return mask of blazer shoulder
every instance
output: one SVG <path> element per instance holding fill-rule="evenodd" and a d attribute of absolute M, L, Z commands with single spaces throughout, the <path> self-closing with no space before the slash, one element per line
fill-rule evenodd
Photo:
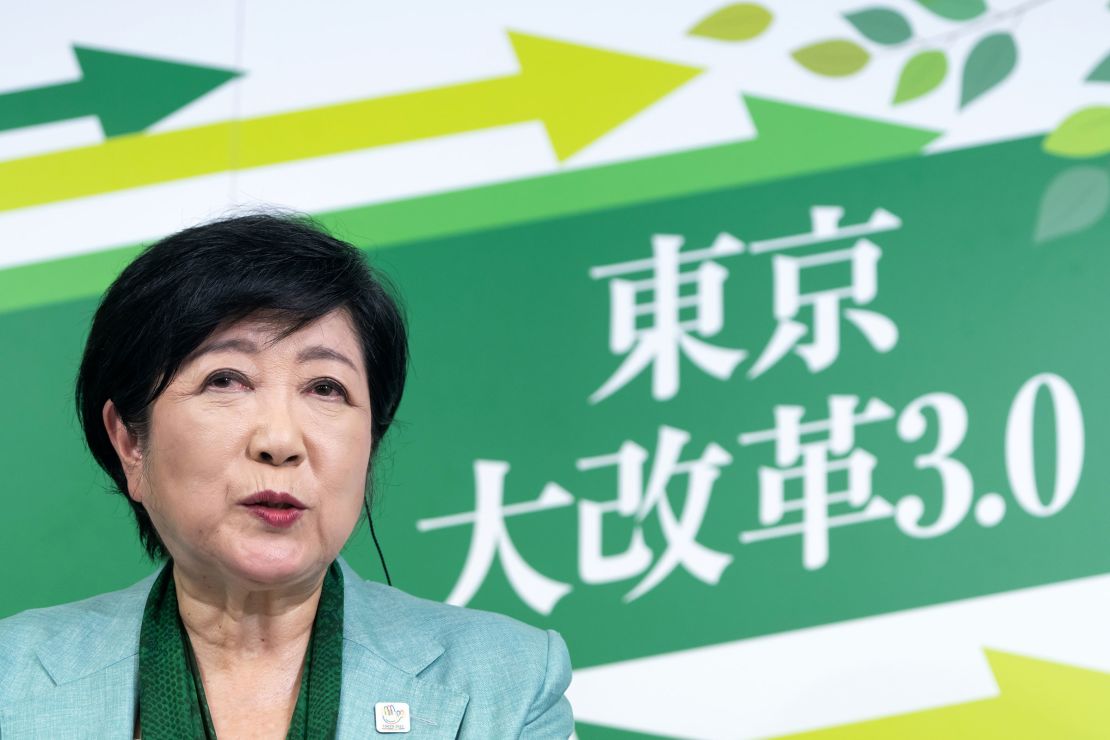
<path fill-rule="evenodd" d="M 415 596 L 395 588 L 371 581 L 363 581 L 360 586 L 370 592 L 374 600 L 382 604 L 388 604 L 391 613 L 401 616 L 401 622 L 410 625 L 419 625 L 423 630 L 431 633 L 449 651 L 489 650 L 493 645 L 503 645 L 524 659 L 545 659 L 548 639 L 547 631 L 502 614 L 448 604 Z"/>

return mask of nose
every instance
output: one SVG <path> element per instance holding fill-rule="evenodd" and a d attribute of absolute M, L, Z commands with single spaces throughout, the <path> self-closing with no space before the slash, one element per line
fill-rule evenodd
<path fill-rule="evenodd" d="M 275 399 L 267 399 L 259 393 L 259 408 L 254 430 L 250 438 L 248 453 L 252 459 L 272 466 L 297 465 L 305 458 L 305 449 L 303 435 L 289 404 Z"/>

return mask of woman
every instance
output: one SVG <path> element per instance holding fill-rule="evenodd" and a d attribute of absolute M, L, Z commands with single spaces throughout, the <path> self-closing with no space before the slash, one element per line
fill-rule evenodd
<path fill-rule="evenodd" d="M 106 293 L 93 321 L 77 383 L 77 407 L 91 452 L 132 506 L 141 539 L 152 559 L 168 559 L 158 573 L 125 590 L 66 605 L 24 612 L 0 622 L 0 738 L 76 737 L 211 738 L 359 738 L 397 732 L 416 738 L 565 738 L 573 731 L 569 704 L 563 695 L 571 674 L 562 639 L 503 617 L 425 601 L 359 578 L 338 556 L 364 509 L 370 461 L 390 425 L 402 395 L 407 361 L 406 336 L 398 308 L 368 270 L 358 250 L 300 221 L 264 215 L 230 219 L 185 230 L 150 247 L 127 267 Z"/>

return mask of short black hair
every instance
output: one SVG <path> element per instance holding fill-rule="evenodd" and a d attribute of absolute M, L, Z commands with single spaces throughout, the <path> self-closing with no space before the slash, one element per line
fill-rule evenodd
<path fill-rule="evenodd" d="M 107 400 L 112 400 L 124 424 L 141 439 L 146 435 L 152 403 L 168 386 L 185 359 L 219 327 L 258 313 L 275 322 L 285 337 L 335 309 L 346 309 L 360 341 L 367 372 L 372 419 L 372 457 L 392 423 L 403 393 L 408 363 L 407 335 L 403 313 L 386 279 L 369 268 L 361 250 L 333 236 L 304 216 L 268 213 L 239 216 L 191 227 L 153 243 L 129 264 L 106 291 L 94 316 L 76 381 L 75 396 L 77 411 L 91 453 L 132 507 L 142 544 L 152 559 L 161 560 L 169 555 L 142 504 L 129 498 L 124 470 L 104 426 L 102 411 Z"/>

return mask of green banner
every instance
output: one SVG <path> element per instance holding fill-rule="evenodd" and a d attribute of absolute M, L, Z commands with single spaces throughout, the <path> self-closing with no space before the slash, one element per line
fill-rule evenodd
<path fill-rule="evenodd" d="M 655 203 L 418 244 L 382 255 L 413 307 L 414 375 L 382 501 L 384 543 L 399 582 L 419 593 L 561 625 L 581 667 L 1106 572 L 1101 523 L 1110 517 L 1106 470 L 1094 453 L 1108 436 L 1105 419 L 1103 318 L 1110 306 L 1102 285 L 1110 256 L 1092 246 L 1110 237 L 1106 222 L 1080 237 L 1037 242 L 1038 220 L 1051 219 L 1050 186 L 1069 166 L 1026 141 Z"/>

